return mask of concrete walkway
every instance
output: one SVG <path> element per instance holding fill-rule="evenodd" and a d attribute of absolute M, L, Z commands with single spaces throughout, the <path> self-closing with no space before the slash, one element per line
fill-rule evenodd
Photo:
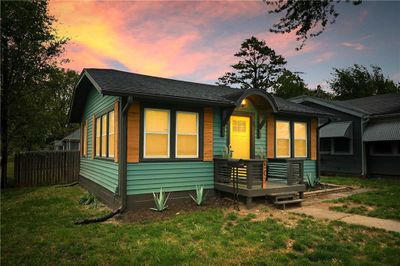
<path fill-rule="evenodd" d="M 342 221 L 350 224 L 354 224 L 377 228 L 384 229 L 388 231 L 400 232 L 400 222 L 395 220 L 383 219 L 371 217 L 332 211 L 323 206 L 306 206 L 299 208 L 295 209 L 291 209 L 290 212 L 305 214 L 311 216 L 318 219 L 322 219 Z"/>

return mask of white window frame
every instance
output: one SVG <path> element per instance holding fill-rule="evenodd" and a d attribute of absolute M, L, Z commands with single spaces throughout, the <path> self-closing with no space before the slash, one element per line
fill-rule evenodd
<path fill-rule="evenodd" d="M 276 158 L 290 158 L 291 156 L 291 133 L 292 135 L 290 121 L 284 120 L 276 120 L 275 125 L 275 152 Z M 282 156 L 278 156 L 278 154 L 277 150 L 278 150 L 277 146 L 278 142 L 277 125 L 279 122 L 283 123 L 287 123 L 289 127 L 289 137 L 288 135 L 289 142 L 289 146 L 288 155 Z M 278 139 L 282 139 L 284 138 L 280 138 Z"/>
<path fill-rule="evenodd" d="M 144 108 L 144 112 L 143 141 L 144 146 L 143 149 L 143 158 L 148 159 L 166 158 L 170 158 L 170 129 L 171 131 L 170 124 L 170 120 L 171 112 L 169 109 L 149 108 Z M 167 133 L 161 132 L 146 132 L 146 123 L 147 117 L 146 119 L 147 110 L 151 110 L 158 111 L 167 112 L 168 114 L 167 127 L 168 125 L 168 131 Z M 168 152 L 167 155 L 147 155 L 146 152 L 146 146 L 147 134 L 166 134 L 167 136 L 167 148 Z"/>
<path fill-rule="evenodd" d="M 175 158 L 198 158 L 199 156 L 199 113 L 197 112 L 180 111 L 176 111 L 175 116 Z M 196 116 L 196 129 L 197 133 L 195 134 L 178 134 L 178 123 L 177 121 L 178 113 L 195 114 Z M 178 156 L 178 135 L 188 136 L 192 136 L 196 135 L 196 143 L 197 147 L 196 151 L 196 155 L 190 156 L 185 155 L 183 156 Z"/>
<path fill-rule="evenodd" d="M 308 156 L 308 123 L 306 122 L 302 122 L 297 121 L 293 122 L 293 129 L 294 149 L 293 154 L 294 152 L 294 158 L 307 158 Z M 305 156 L 296 156 L 296 140 L 305 140 L 306 144 L 305 148 L 306 148 L 305 152 Z M 305 124 L 305 128 L 306 132 L 305 132 L 306 134 L 305 139 L 300 139 L 296 138 L 296 124 Z"/>

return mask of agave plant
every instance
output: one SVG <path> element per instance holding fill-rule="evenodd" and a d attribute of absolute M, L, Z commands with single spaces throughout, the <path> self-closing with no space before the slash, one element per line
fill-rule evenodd
<path fill-rule="evenodd" d="M 315 177 L 314 179 L 313 177 L 309 172 L 306 176 L 307 182 L 310 187 L 316 187 L 314 186 L 318 185 L 318 181 Z"/>
<path fill-rule="evenodd" d="M 189 194 L 190 196 L 193 200 L 198 206 L 202 205 L 206 197 L 206 195 L 204 192 L 204 187 L 202 186 L 197 186 L 196 184 L 196 195 L 195 197 L 190 194 Z"/>
<path fill-rule="evenodd" d="M 168 208 L 168 206 L 166 205 L 170 195 L 170 192 L 166 198 L 165 195 L 166 193 L 160 187 L 160 193 L 159 191 L 158 196 L 154 191 L 153 193 L 153 197 L 155 202 L 156 208 L 151 208 L 152 210 L 161 212 Z"/>

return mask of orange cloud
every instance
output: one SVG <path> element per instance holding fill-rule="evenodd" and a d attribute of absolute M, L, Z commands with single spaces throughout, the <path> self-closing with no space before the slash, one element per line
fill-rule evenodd
<path fill-rule="evenodd" d="M 229 34 L 224 31 L 217 31 L 214 26 L 223 24 L 228 31 L 231 20 L 240 19 L 244 20 L 264 14 L 268 11 L 262 2 L 249 1 L 231 2 L 137 2 L 124 1 L 120 2 L 85 1 L 81 2 L 63 1 L 50 1 L 50 11 L 58 20 L 57 27 L 58 33 L 62 36 L 69 36 L 72 40 L 67 47 L 66 56 L 72 61 L 65 66 L 79 71 L 85 67 L 120 68 L 139 73 L 169 77 L 189 77 L 203 81 L 212 82 L 228 70 L 230 65 L 235 62 L 233 55 L 239 48 L 242 41 L 252 35 L 265 39 L 268 45 L 287 58 L 310 52 L 318 48 L 318 44 L 309 42 L 302 51 L 296 52 L 296 36 L 292 34 L 279 34 L 267 33 L 267 23 L 261 33 L 236 30 Z"/>

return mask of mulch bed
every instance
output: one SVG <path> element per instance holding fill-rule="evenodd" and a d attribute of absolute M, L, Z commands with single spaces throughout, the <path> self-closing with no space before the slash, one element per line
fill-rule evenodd
<path fill-rule="evenodd" d="M 306 186 L 308 187 L 306 187 L 306 192 L 315 191 L 323 190 L 333 188 L 339 187 L 340 186 L 335 186 L 327 184 L 319 184 L 313 187 Z"/>
<path fill-rule="evenodd" d="M 228 198 L 208 198 L 202 206 L 198 206 L 192 201 L 187 199 L 179 200 L 172 201 L 168 203 L 168 209 L 161 212 L 155 211 L 148 208 L 139 209 L 131 211 L 127 211 L 122 214 L 115 217 L 115 220 L 122 223 L 141 223 L 147 221 L 156 221 L 168 219 L 180 215 L 194 212 L 203 211 L 215 208 L 227 208 L 233 206 L 233 201 Z"/>

